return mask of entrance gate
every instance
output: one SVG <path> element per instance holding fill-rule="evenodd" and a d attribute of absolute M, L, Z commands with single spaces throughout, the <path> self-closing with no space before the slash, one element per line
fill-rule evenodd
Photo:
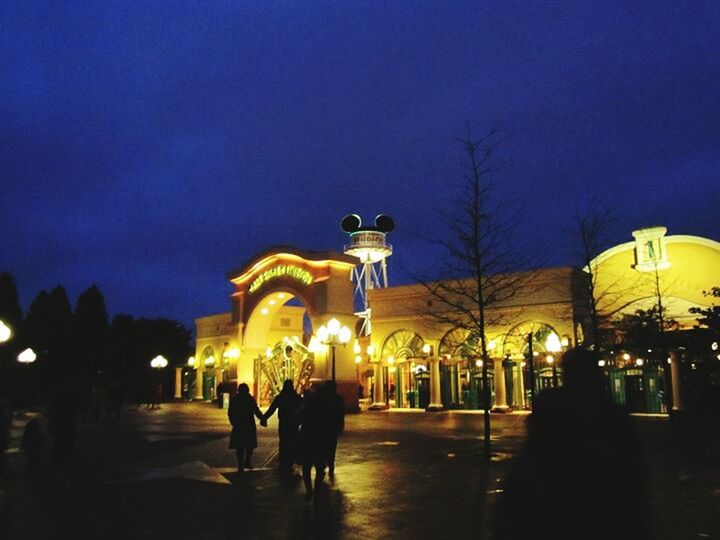
<path fill-rule="evenodd" d="M 293 379 L 297 388 L 308 384 L 311 379 L 331 379 L 331 351 L 328 345 L 317 342 L 312 335 L 313 331 L 333 318 L 352 329 L 356 328 L 357 319 L 354 314 L 353 287 L 350 276 L 357 263 L 356 258 L 335 252 L 309 252 L 286 246 L 268 250 L 256 256 L 239 269 L 227 275 L 233 285 L 231 327 L 234 342 L 228 347 L 238 351 L 234 358 L 230 358 L 227 366 L 230 381 L 234 383 L 245 382 L 253 388 L 256 396 L 262 400 L 271 398 L 280 388 L 285 378 Z M 351 346 L 337 346 L 335 351 L 337 388 L 348 409 L 358 409 L 357 374 Z"/>

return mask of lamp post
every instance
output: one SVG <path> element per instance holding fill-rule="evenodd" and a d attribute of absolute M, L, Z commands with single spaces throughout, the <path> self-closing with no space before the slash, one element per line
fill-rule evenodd
<path fill-rule="evenodd" d="M 327 323 L 327 326 L 323 325 L 318 328 L 317 337 L 322 344 L 330 346 L 332 350 L 332 380 L 336 381 L 336 364 L 335 347 L 340 344 L 345 345 L 350 341 L 351 335 L 351 330 L 346 326 L 342 326 L 340 322 L 337 319 L 333 318 Z"/>
<path fill-rule="evenodd" d="M 546 357 L 546 361 L 552 366 L 553 388 L 558 386 L 557 368 L 557 364 L 555 356 L 558 353 L 562 351 L 562 344 L 558 335 L 553 332 L 548 335 L 545 345 L 547 349 L 551 354 Z"/>
<path fill-rule="evenodd" d="M 17 357 L 17 361 L 23 364 L 31 364 L 35 362 L 37 358 L 36 353 L 31 348 L 27 348 L 21 352 Z"/>

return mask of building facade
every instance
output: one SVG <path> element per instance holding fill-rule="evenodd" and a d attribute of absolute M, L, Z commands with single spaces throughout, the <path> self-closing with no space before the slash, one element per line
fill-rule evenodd
<path fill-rule="evenodd" d="M 348 410 L 356 409 L 361 398 L 375 408 L 393 407 L 435 409 L 492 407 L 495 411 L 528 407 L 530 394 L 562 382 L 562 349 L 589 343 L 588 271 L 570 267 L 548 268 L 517 274 L 514 294 L 488 306 L 486 333 L 490 403 L 484 403 L 485 391 L 481 376 L 483 366 L 476 335 L 443 322 L 439 316 L 446 307 L 423 285 L 405 285 L 367 291 L 372 313 L 372 331 L 368 337 L 360 331 L 361 321 L 355 314 L 351 276 L 358 260 L 336 252 L 308 252 L 285 246 L 265 251 L 228 276 L 235 289 L 231 297 L 231 312 L 196 318 L 196 348 L 192 395 L 198 399 L 212 399 L 218 390 L 229 391 L 241 381 L 249 384 L 260 401 L 269 401 L 286 378 L 294 379 L 299 390 L 316 379 L 330 380 L 333 372 Z M 687 308 L 712 304 L 702 292 L 720 284 L 720 243 L 696 237 L 666 236 L 664 227 L 634 231 L 635 240 L 606 251 L 591 263 L 607 305 L 601 307 L 622 314 L 651 305 L 659 290 L 671 313 L 688 328 L 694 321 Z M 647 366 L 640 370 L 647 411 L 660 412 L 658 395 L 667 366 Z M 348 345 L 321 343 L 317 338 L 318 328 L 333 319 L 355 331 Z M 619 402 L 632 393 L 639 366 L 633 364 L 631 371 L 608 373 L 616 387 Z"/>

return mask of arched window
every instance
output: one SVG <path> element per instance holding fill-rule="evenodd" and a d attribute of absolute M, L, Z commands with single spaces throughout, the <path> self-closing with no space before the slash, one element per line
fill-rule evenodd
<path fill-rule="evenodd" d="M 503 345 L 503 354 L 512 358 L 522 358 L 528 351 L 528 334 L 532 333 L 533 352 L 541 354 L 547 352 L 546 347 L 546 343 L 548 336 L 552 333 L 558 334 L 553 327 L 548 324 L 538 321 L 527 321 L 517 325 L 506 334 Z"/>
<path fill-rule="evenodd" d="M 385 359 L 391 356 L 397 359 L 412 357 L 417 357 L 422 355 L 422 348 L 424 344 L 424 340 L 417 334 L 408 330 L 398 330 L 389 335 L 384 341 L 381 352 L 381 357 Z"/>

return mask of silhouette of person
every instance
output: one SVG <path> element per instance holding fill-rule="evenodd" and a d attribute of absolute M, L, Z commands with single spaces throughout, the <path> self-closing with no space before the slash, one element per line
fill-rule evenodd
<path fill-rule="evenodd" d="M 299 408 L 302 402 L 302 398 L 295 392 L 292 380 L 285 380 L 281 391 L 275 398 L 265 413 L 264 417 L 265 421 L 273 415 L 276 410 L 278 410 L 279 425 L 278 424 L 279 446 L 279 469 L 282 474 L 291 474 L 292 470 L 293 462 L 297 452 L 298 438 L 298 426 L 295 414 Z"/>
<path fill-rule="evenodd" d="M 544 536 L 561 539 L 645 538 L 645 471 L 637 438 L 631 420 L 624 410 L 610 401 L 604 389 L 602 372 L 598 369 L 595 353 L 575 348 L 563 356 L 564 387 L 544 389 L 536 398 L 532 413 L 528 419 L 526 444 L 505 481 L 505 488 L 496 521 L 497 538 L 507 540 Z M 618 512 L 617 508 L 631 508 L 632 512 Z M 518 519 L 518 508 L 522 508 L 522 519 Z M 544 525 L 548 528 L 543 531 L 537 529 Z"/>
<path fill-rule="evenodd" d="M 30 471 L 36 471 L 42 462 L 42 458 L 45 445 L 45 439 L 40 422 L 37 418 L 32 418 L 27 423 L 24 429 L 21 443 L 21 447 L 25 456 L 26 468 Z"/>
<path fill-rule="evenodd" d="M 339 435 L 343 433 L 344 429 L 344 418 L 345 414 L 343 398 L 336 393 L 337 387 L 335 380 L 326 382 L 327 387 L 328 397 L 332 414 L 332 426 L 329 431 L 328 444 L 328 452 L 327 456 L 328 472 L 330 479 L 334 479 L 335 460 L 338 438 Z"/>
<path fill-rule="evenodd" d="M 252 468 L 251 460 L 253 452 L 257 445 L 257 436 L 254 416 L 261 420 L 261 425 L 266 426 L 265 420 L 254 398 L 250 395 L 248 385 L 242 382 L 238 387 L 238 393 L 229 401 L 228 416 L 232 429 L 229 448 L 236 450 L 238 466 L 238 471 L 242 472 L 245 468 Z"/>
<path fill-rule="evenodd" d="M 57 389 L 54 401 L 49 413 L 49 430 L 53 436 L 53 459 L 56 464 L 64 463 L 72 457 L 77 428 L 77 414 L 78 410 L 77 393 L 73 383 L 61 383 Z"/>
<path fill-rule="evenodd" d="M 306 394 L 301 407 L 298 411 L 298 415 L 300 426 L 300 439 L 302 459 L 303 479 L 306 491 L 305 500 L 310 502 L 315 495 L 315 501 L 323 483 L 329 450 L 335 428 L 335 420 L 331 396 L 328 385 L 324 384 Z M 311 476 L 313 466 L 315 470 L 315 477 L 314 490 Z"/>

